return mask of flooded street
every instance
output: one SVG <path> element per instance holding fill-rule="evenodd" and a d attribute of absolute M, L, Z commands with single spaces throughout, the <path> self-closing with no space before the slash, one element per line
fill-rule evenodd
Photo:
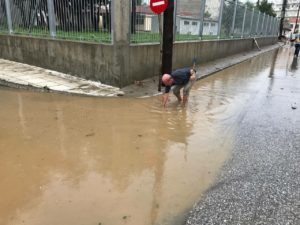
<path fill-rule="evenodd" d="M 296 68 L 289 49 L 283 48 L 260 56 L 199 81 L 194 85 L 187 108 L 180 108 L 173 97 L 166 110 L 161 107 L 159 97 L 141 99 L 127 98 L 98 98 L 73 96 L 49 93 L 42 93 L 1 88 L 0 93 L 0 209 L 0 225 L 120 225 L 124 224 L 137 225 L 180 225 L 184 223 L 187 212 L 214 181 L 225 161 L 229 158 L 236 136 L 236 128 L 245 114 L 245 107 L 251 99 L 263 90 L 271 90 L 274 84 L 272 77 L 275 69 L 281 70 L 281 76 L 295 76 Z"/>

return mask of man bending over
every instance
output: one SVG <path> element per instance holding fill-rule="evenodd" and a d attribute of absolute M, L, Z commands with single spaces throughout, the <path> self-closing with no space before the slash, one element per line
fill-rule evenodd
<path fill-rule="evenodd" d="M 169 93 L 171 89 L 176 97 L 177 97 L 179 103 L 180 103 L 184 106 L 187 102 L 190 90 L 193 84 L 196 79 L 196 71 L 195 69 L 185 68 L 181 68 L 183 69 L 178 69 L 174 71 L 170 74 L 164 74 L 162 77 L 162 83 L 163 83 L 165 87 L 165 91 L 163 95 L 162 102 L 163 106 L 165 107 L 167 103 L 169 97 Z M 183 94 L 181 97 L 180 90 L 183 89 Z"/>

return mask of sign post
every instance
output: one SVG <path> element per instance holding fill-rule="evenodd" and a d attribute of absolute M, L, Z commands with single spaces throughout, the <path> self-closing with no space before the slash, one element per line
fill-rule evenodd
<path fill-rule="evenodd" d="M 162 57 L 163 59 L 163 39 L 162 22 L 161 13 L 163 13 L 166 9 L 168 5 L 168 0 L 150 0 L 150 7 L 153 13 L 158 14 L 159 29 L 160 43 L 160 64 L 161 62 L 160 68 L 158 80 L 158 91 L 161 91 L 161 78 L 163 70 Z"/>
<path fill-rule="evenodd" d="M 167 8 L 164 13 L 163 24 L 163 47 L 162 66 L 162 74 L 171 74 L 172 70 L 173 47 L 173 36 L 174 16 L 174 2 L 177 0 L 169 0 L 169 2 Z"/>

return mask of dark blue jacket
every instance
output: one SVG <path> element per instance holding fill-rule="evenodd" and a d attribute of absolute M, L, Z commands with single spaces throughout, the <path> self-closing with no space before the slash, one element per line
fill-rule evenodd
<path fill-rule="evenodd" d="M 171 77 L 172 77 L 174 81 L 172 85 L 184 85 L 188 83 L 191 75 L 190 70 L 190 68 L 181 68 L 183 69 L 178 69 L 174 71 L 171 73 Z M 165 93 L 168 93 L 170 91 L 171 87 L 172 86 L 166 86 L 165 89 Z"/>

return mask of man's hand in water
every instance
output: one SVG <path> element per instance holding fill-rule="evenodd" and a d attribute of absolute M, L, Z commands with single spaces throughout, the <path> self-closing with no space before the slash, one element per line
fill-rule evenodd
<path fill-rule="evenodd" d="M 162 97 L 162 103 L 163 107 L 166 107 L 167 101 L 168 103 L 169 93 L 164 93 Z"/>

